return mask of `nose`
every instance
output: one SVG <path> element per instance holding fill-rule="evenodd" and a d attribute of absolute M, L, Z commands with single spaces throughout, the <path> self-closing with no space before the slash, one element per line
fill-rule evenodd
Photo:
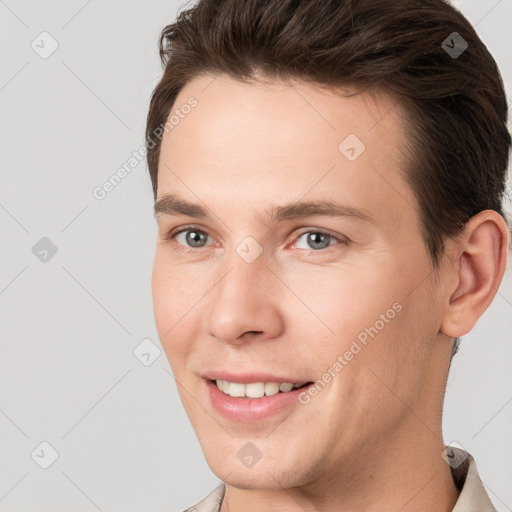
<path fill-rule="evenodd" d="M 224 343 L 235 344 L 242 344 L 256 337 L 260 339 L 269 339 L 277 337 L 281 334 L 284 324 L 282 310 L 283 303 L 281 299 L 282 285 L 271 270 L 267 266 L 267 260 L 263 252 L 253 262 L 247 262 L 234 250 L 223 266 L 222 273 L 212 291 L 208 296 L 208 306 L 202 321 L 206 323 L 205 328 L 209 335 Z"/>

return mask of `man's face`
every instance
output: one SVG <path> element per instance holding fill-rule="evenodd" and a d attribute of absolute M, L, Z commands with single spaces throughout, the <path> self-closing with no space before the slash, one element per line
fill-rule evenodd
<path fill-rule="evenodd" d="M 342 97 L 306 84 L 243 84 L 221 75 L 196 78 L 182 89 L 172 110 L 179 109 L 192 95 L 198 102 L 163 138 L 159 166 L 157 200 L 169 194 L 207 210 L 207 217 L 160 214 L 152 281 L 154 311 L 158 333 L 172 369 L 181 399 L 211 468 L 221 479 L 237 487 L 262 488 L 303 485 L 362 464 L 371 464 L 374 453 L 381 453 L 400 436 L 431 435 L 409 410 L 413 409 L 426 420 L 440 397 L 432 355 L 442 316 L 440 295 L 421 235 L 417 200 L 401 175 L 402 163 L 399 150 L 406 137 L 400 104 L 386 95 Z M 317 382 L 316 392 L 309 386 L 294 392 L 292 398 L 227 398 L 205 375 L 225 371 L 235 383 L 237 377 L 257 372 L 282 377 L 284 382 Z M 274 208 L 294 203 L 313 203 L 328 201 L 368 216 L 290 215 L 270 217 Z M 190 229 L 171 239 L 168 233 L 186 228 Z"/>

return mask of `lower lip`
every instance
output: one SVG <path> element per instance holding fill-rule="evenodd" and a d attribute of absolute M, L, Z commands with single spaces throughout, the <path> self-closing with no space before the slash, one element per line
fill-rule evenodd
<path fill-rule="evenodd" d="M 299 394 L 307 390 L 307 386 L 302 387 L 288 392 L 280 392 L 271 396 L 265 396 L 261 398 L 250 398 L 232 397 L 226 394 L 219 389 L 214 381 L 205 380 L 211 402 L 216 411 L 228 419 L 237 422 L 250 423 L 256 420 L 262 420 L 270 417 L 278 412 L 298 405 L 302 405 L 298 398 Z"/>

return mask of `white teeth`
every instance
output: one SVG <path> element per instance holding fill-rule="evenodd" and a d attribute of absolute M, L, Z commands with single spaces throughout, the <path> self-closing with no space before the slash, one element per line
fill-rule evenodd
<path fill-rule="evenodd" d="M 265 394 L 265 384 L 261 382 L 257 383 L 253 383 L 247 384 L 245 386 L 245 396 L 247 396 L 251 398 L 260 398 L 264 396 Z"/>
<path fill-rule="evenodd" d="M 304 385 L 300 383 L 295 384 L 287 383 L 265 382 L 267 383 L 259 382 L 246 384 L 229 382 L 219 379 L 215 381 L 219 389 L 225 393 L 233 397 L 239 397 L 260 398 L 264 396 L 272 396 L 280 392 L 287 392 Z"/>
<path fill-rule="evenodd" d="M 267 396 L 271 396 L 276 394 L 279 393 L 279 384 L 274 382 L 268 382 L 266 383 L 265 384 L 265 395 Z"/>
<path fill-rule="evenodd" d="M 228 394 L 233 397 L 244 397 L 245 395 L 245 385 L 240 383 L 229 383 L 227 391 Z"/>

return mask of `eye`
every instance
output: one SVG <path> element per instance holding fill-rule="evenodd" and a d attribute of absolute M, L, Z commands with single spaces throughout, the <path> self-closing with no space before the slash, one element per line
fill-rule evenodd
<path fill-rule="evenodd" d="M 199 249 L 207 246 L 207 241 L 210 236 L 205 231 L 192 226 L 186 226 L 177 231 L 172 231 L 167 235 L 166 239 L 176 239 L 177 243 L 185 250 L 189 250 Z M 311 230 L 300 233 L 296 238 L 295 246 L 305 235 L 309 235 L 304 239 L 309 246 L 297 248 L 308 250 L 311 252 L 318 252 L 332 245 L 336 245 L 336 242 L 346 243 L 348 241 L 340 236 L 336 236 L 330 233 L 318 230 Z"/>
<path fill-rule="evenodd" d="M 336 243 L 329 243 L 334 241 L 343 242 L 342 239 L 331 234 L 321 231 L 312 230 L 301 233 L 296 240 L 300 240 L 304 235 L 308 235 L 305 240 L 309 247 L 302 247 L 303 249 L 316 251 L 324 249 Z"/>
<path fill-rule="evenodd" d="M 179 244 L 185 247 L 192 248 L 199 248 L 204 247 L 206 239 L 210 236 L 205 232 L 196 228 L 192 228 L 184 228 L 177 232 L 169 234 L 168 238 L 176 238 Z M 184 235 L 181 242 L 179 240 L 180 235 Z"/>

